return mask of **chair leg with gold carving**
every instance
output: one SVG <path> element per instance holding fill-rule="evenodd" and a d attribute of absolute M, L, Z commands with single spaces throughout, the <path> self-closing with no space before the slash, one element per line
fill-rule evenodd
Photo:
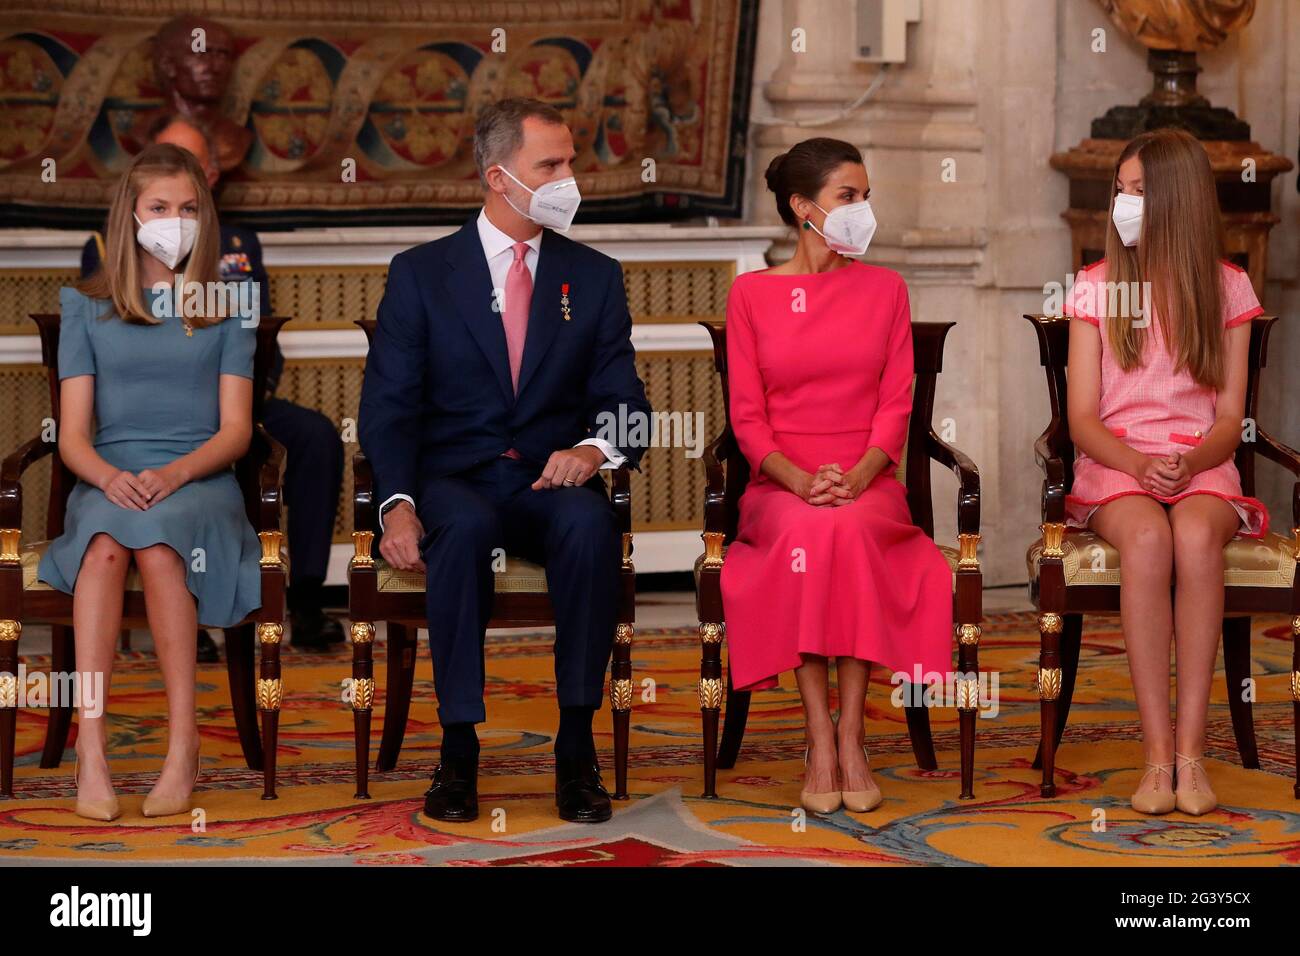
<path fill-rule="evenodd" d="M 0 796 L 13 797 L 13 777 L 16 741 L 16 725 L 18 700 L 17 663 L 17 648 L 22 629 L 21 621 L 3 618 L 0 622 Z"/>
<path fill-rule="evenodd" d="M 1053 611 L 1039 614 L 1040 655 L 1037 679 L 1040 702 L 1040 748 L 1042 768 L 1041 797 L 1055 797 L 1054 778 L 1059 695 L 1061 688 L 1062 673 L 1060 661 L 1060 637 L 1062 629 L 1062 617 Z"/>
<path fill-rule="evenodd" d="M 958 673 L 956 681 L 956 690 L 960 737 L 960 784 L 959 799 L 973 799 L 975 736 L 979 705 L 979 686 L 978 645 L 981 635 L 981 626 L 977 623 L 966 622 L 957 624 L 958 656 Z"/>
<path fill-rule="evenodd" d="M 617 625 L 611 664 L 610 685 L 610 697 L 613 723 L 615 756 L 615 791 L 612 798 L 623 800 L 628 799 L 628 758 L 633 687 L 630 655 L 634 629 L 633 623 L 624 622 Z"/>
<path fill-rule="evenodd" d="M 264 787 L 263 800 L 276 800 L 276 777 L 278 746 L 278 721 L 282 699 L 280 649 L 284 628 L 281 622 L 259 622 L 257 626 L 257 636 L 260 649 L 260 670 L 257 685 L 257 700 L 262 722 L 263 766 Z"/>
<path fill-rule="evenodd" d="M 373 665 L 372 655 L 375 630 L 374 623 L 355 621 L 350 626 L 350 636 L 353 648 L 351 686 L 350 696 L 354 719 L 354 735 L 356 786 L 355 798 L 368 800 L 369 742 L 374 692 Z"/>
<path fill-rule="evenodd" d="M 721 646 L 723 635 L 723 625 L 719 622 L 702 622 L 700 626 L 701 660 L 698 693 L 701 712 L 704 755 L 704 798 L 717 798 L 716 779 L 719 723 L 723 696 L 723 687 L 721 665 Z"/>
<path fill-rule="evenodd" d="M 1295 799 L 1300 800 L 1300 614 L 1292 617 L 1293 660 L 1290 687 L 1293 704 L 1293 732 L 1295 771 L 1295 784 L 1293 790 Z"/>

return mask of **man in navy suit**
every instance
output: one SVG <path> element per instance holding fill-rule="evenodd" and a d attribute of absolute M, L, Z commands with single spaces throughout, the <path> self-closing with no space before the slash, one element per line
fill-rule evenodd
<path fill-rule="evenodd" d="M 555 743 L 557 809 L 565 820 L 597 823 L 611 817 L 611 804 L 598 773 L 592 731 L 614 638 L 621 547 L 613 509 L 597 470 L 638 463 L 645 447 L 608 432 L 607 423 L 649 421 L 650 408 L 636 372 L 622 269 L 615 260 L 564 237 L 580 198 L 572 173 L 573 139 L 559 112 L 535 100 L 507 99 L 485 108 L 475 128 L 475 159 L 486 197 L 479 213 L 452 235 L 394 256 L 365 373 L 359 416 L 359 441 L 373 468 L 381 524 L 380 554 L 393 567 L 426 573 L 428 622 L 442 735 L 441 760 L 425 799 L 425 813 L 438 820 L 467 821 L 477 817 L 477 723 L 484 721 L 484 634 L 492 609 L 494 568 L 506 552 L 545 564 L 556 621 L 555 668 L 560 717 Z"/>

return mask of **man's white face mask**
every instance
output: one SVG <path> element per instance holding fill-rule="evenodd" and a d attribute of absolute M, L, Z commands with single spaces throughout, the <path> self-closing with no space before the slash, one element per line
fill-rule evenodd
<path fill-rule="evenodd" d="M 1123 244 L 1128 247 L 1134 246 L 1137 242 L 1141 232 L 1143 216 L 1143 197 L 1118 192 L 1115 198 L 1112 214 L 1112 219 Z"/>
<path fill-rule="evenodd" d="M 528 212 L 521 210 L 505 195 L 506 200 L 516 212 L 541 226 L 548 227 L 560 232 L 566 232 L 574 219 L 582 198 L 575 179 L 571 177 L 546 183 L 533 190 L 524 184 L 506 168 L 498 164 L 498 168 L 531 194 Z"/>
<path fill-rule="evenodd" d="M 143 222 L 133 213 L 139 227 L 136 234 L 138 244 L 148 253 L 171 269 L 191 251 L 197 235 L 198 224 L 196 219 L 178 217 L 158 218 Z"/>
<path fill-rule="evenodd" d="M 850 203 L 835 207 L 828 212 L 814 202 L 815 206 L 827 216 L 820 230 L 808 219 L 809 225 L 822 236 L 831 250 L 849 256 L 860 256 L 866 251 L 877 227 L 876 220 L 868 200 L 855 203 Z"/>

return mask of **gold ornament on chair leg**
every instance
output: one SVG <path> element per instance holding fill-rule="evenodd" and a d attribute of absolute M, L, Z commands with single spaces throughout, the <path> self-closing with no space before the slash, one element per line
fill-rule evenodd
<path fill-rule="evenodd" d="M 20 547 L 21 529 L 0 529 L 0 564 L 17 564 L 21 562 Z"/>
<path fill-rule="evenodd" d="M 261 543 L 262 553 L 259 563 L 261 567 L 282 567 L 281 549 L 282 533 L 278 530 L 258 532 L 258 536 Z"/>
<path fill-rule="evenodd" d="M 1300 671 L 1293 671 L 1291 675 L 1291 693 L 1293 701 L 1300 702 Z"/>
<path fill-rule="evenodd" d="M 350 627 L 351 642 L 354 644 L 365 644 L 373 642 L 375 631 L 375 625 L 365 622 L 353 622 Z"/>
<path fill-rule="evenodd" d="M 257 635 L 259 643 L 264 644 L 277 644 L 281 643 L 284 628 L 282 623 L 275 622 L 257 624 Z"/>
<path fill-rule="evenodd" d="M 280 679 L 259 679 L 256 687 L 258 707 L 263 711 L 278 711 L 281 705 L 282 693 L 282 683 Z"/>
<path fill-rule="evenodd" d="M 958 678 L 955 687 L 957 701 L 956 705 L 959 710 L 974 710 L 978 708 L 979 695 L 978 690 L 978 680 L 974 678 Z"/>
<path fill-rule="evenodd" d="M 979 534 L 959 534 L 958 538 L 959 544 L 959 555 L 958 570 L 980 570 L 978 555 Z"/>
<path fill-rule="evenodd" d="M 1062 668 L 1039 668 L 1038 676 L 1039 699 L 1053 701 L 1059 698 L 1062 681 Z"/>
<path fill-rule="evenodd" d="M 17 641 L 21 637 L 22 625 L 20 621 L 9 619 L 0 619 L 0 642 Z"/>
<path fill-rule="evenodd" d="M 373 702 L 375 683 L 373 678 L 354 678 L 352 685 L 352 704 L 353 710 L 370 710 Z"/>
<path fill-rule="evenodd" d="M 371 551 L 374 535 L 373 531 L 354 531 L 352 535 L 354 542 L 354 554 L 350 564 L 355 567 L 374 567 L 374 562 Z"/>
<path fill-rule="evenodd" d="M 960 644 L 968 646 L 974 646 L 979 644 L 982 630 L 979 624 L 967 623 L 957 625 L 958 640 Z"/>
<path fill-rule="evenodd" d="M 723 684 L 721 678 L 700 678 L 698 686 L 698 692 L 701 709 L 715 710 L 721 708 L 723 697 Z"/>
<path fill-rule="evenodd" d="M 723 563 L 723 543 L 724 535 L 720 532 L 703 532 L 702 537 L 705 544 L 705 555 L 702 567 L 721 567 Z"/>
<path fill-rule="evenodd" d="M 8 673 L 0 673 L 0 709 L 12 709 L 17 707 L 17 693 L 18 683 L 15 675 Z"/>
<path fill-rule="evenodd" d="M 702 643 L 708 645 L 720 643 L 722 639 L 722 625 L 715 622 L 705 622 L 700 625 L 700 638 Z"/>
<path fill-rule="evenodd" d="M 1046 523 L 1039 526 L 1043 537 L 1043 544 L 1042 557 L 1059 559 L 1064 557 L 1063 543 L 1065 531 L 1065 525 L 1061 523 Z"/>
<path fill-rule="evenodd" d="M 631 678 L 611 679 L 609 692 L 612 709 L 618 711 L 631 710 L 633 689 Z"/>
<path fill-rule="evenodd" d="M 614 641 L 615 645 L 628 645 L 632 644 L 634 632 L 634 626 L 629 623 L 621 623 L 617 625 L 616 634 Z"/>

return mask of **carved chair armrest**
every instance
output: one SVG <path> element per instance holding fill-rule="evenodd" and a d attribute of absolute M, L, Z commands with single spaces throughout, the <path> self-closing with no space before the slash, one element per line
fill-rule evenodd
<path fill-rule="evenodd" d="M 54 450 L 54 443 L 46 441 L 39 435 L 23 443 L 0 464 L 0 527 L 7 529 L 17 529 L 22 527 L 22 497 L 21 476 L 29 467 Z"/>
<path fill-rule="evenodd" d="M 1283 467 L 1300 479 L 1300 452 L 1286 445 L 1262 429 L 1257 429 L 1255 448 L 1257 454 Z M 1300 528 L 1300 480 L 1293 486 L 1293 527 Z"/>
<path fill-rule="evenodd" d="M 954 446 L 944 441 L 931 429 L 927 437 L 927 452 L 930 458 L 953 471 L 959 479 L 957 522 L 959 535 L 980 535 L 980 479 L 978 469 L 970 457 Z"/>

